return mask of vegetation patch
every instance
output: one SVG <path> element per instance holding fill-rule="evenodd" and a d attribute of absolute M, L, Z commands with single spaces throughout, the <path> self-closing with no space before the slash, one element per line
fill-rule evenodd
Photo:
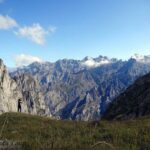
<path fill-rule="evenodd" d="M 29 115 L 25 114 L 17 113 L 5 113 L 0 116 L 0 134 L 1 132 L 0 139 L 1 141 L 5 140 L 14 143 L 19 143 L 19 149 L 24 150 L 55 150 L 113 150 L 111 149 L 120 150 L 150 150 L 150 118 L 148 117 L 135 120 L 123 121 L 110 121 L 88 122 L 84 122 L 64 120 L 53 120 L 49 118 Z"/>

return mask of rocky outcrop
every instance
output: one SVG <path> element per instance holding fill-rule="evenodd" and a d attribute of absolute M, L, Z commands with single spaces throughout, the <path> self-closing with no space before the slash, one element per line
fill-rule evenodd
<path fill-rule="evenodd" d="M 41 91 L 39 84 L 31 75 L 27 74 L 19 75 L 18 73 L 18 76 L 15 76 L 14 79 L 15 80 L 17 84 L 19 89 L 21 89 L 22 95 L 23 95 L 23 99 L 26 101 L 27 105 L 28 112 L 31 114 L 44 115 L 50 115 L 49 112 L 49 110 L 46 104 L 45 103 L 43 93 Z"/>
<path fill-rule="evenodd" d="M 13 79 L 11 79 L 8 73 L 5 65 L 4 65 L 2 60 L 0 58 L 0 113 L 7 112 L 11 112 L 9 111 L 16 112 L 17 112 L 18 99 L 21 98 L 23 102 L 22 105 L 23 110 L 21 111 L 26 112 L 27 112 L 27 108 L 26 101 L 24 101 L 22 94 L 18 87 L 16 83 Z"/>

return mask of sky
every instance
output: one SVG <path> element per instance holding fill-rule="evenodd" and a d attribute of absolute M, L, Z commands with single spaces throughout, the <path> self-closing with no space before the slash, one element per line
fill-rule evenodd
<path fill-rule="evenodd" d="M 150 0 L 0 0 L 0 56 L 8 67 L 13 67 L 30 64 L 34 61 L 48 61 L 53 62 L 59 59 L 82 59 L 86 56 L 96 57 L 102 55 L 112 58 L 113 57 L 120 59 L 129 59 L 135 52 L 144 55 L 150 55 Z"/>

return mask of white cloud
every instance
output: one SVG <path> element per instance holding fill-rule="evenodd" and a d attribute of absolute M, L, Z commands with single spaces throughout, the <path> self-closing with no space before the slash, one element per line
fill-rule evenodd
<path fill-rule="evenodd" d="M 51 27 L 47 30 L 44 29 L 40 24 L 36 23 L 36 24 L 31 25 L 33 26 L 27 26 L 19 28 L 18 32 L 15 33 L 18 35 L 29 39 L 37 44 L 42 45 L 44 45 L 46 36 L 47 35 L 50 33 L 51 33 L 55 32 L 56 28 L 55 27 Z"/>
<path fill-rule="evenodd" d="M 30 64 L 34 62 L 37 62 L 42 63 L 43 61 L 41 58 L 34 56 L 22 54 L 15 56 L 15 63 L 17 67 L 25 66 Z"/>
<path fill-rule="evenodd" d="M 145 56 L 143 55 L 138 54 L 134 54 L 131 58 L 136 60 L 137 62 L 144 63 L 150 63 L 150 55 Z"/>
<path fill-rule="evenodd" d="M 57 28 L 53 26 L 50 26 L 47 30 L 42 27 L 39 23 L 35 23 L 30 26 L 23 26 L 23 27 L 19 25 L 18 24 L 15 19 L 14 19 L 7 15 L 1 15 L 0 13 L 0 30 L 7 30 L 12 28 L 17 27 L 14 32 L 16 35 L 27 38 L 28 39 L 35 43 L 40 45 L 44 45 L 46 40 L 46 36 L 55 32 Z M 4 0 L 0 0 L 0 3 L 4 2 L 2 1 Z"/>
<path fill-rule="evenodd" d="M 107 64 L 111 63 L 111 61 L 106 59 L 107 60 L 103 59 L 99 61 L 96 61 L 92 58 L 88 58 L 87 60 L 82 62 L 81 64 L 84 66 L 89 67 L 96 67 Z"/>
<path fill-rule="evenodd" d="M 18 26 L 16 21 L 12 18 L 8 16 L 6 16 L 0 15 L 0 29 L 6 30 L 11 28 L 16 27 Z"/>

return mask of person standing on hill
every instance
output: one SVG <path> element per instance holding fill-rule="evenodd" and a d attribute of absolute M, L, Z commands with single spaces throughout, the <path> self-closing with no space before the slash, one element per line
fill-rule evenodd
<path fill-rule="evenodd" d="M 20 99 L 18 99 L 18 112 L 21 112 L 22 111 L 21 104 L 22 104 L 22 100 Z"/>

